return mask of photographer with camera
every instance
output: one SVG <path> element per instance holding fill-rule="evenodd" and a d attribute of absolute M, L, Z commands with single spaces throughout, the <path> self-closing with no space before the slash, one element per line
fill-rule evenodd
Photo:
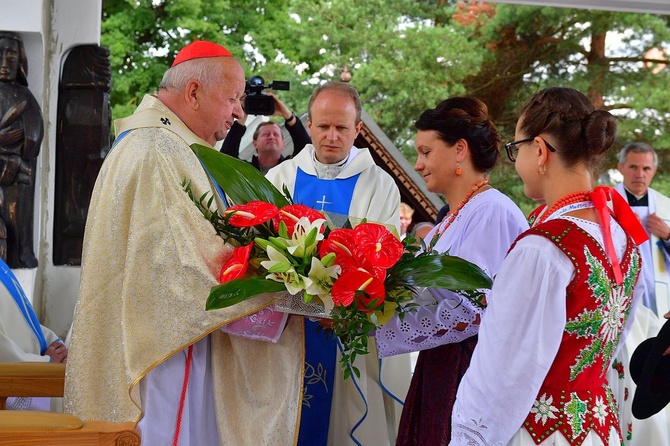
<path fill-rule="evenodd" d="M 257 126 L 253 136 L 253 145 L 257 152 L 252 158 L 250 163 L 264 174 L 271 168 L 297 154 L 306 145 L 311 143 L 310 137 L 301 121 L 297 117 L 274 93 L 261 91 L 266 88 L 288 89 L 288 83 L 273 82 L 269 87 L 265 87 L 263 79 L 258 76 L 254 76 L 246 83 L 246 96 L 244 102 L 244 110 L 245 114 L 234 123 L 224 141 L 220 151 L 228 155 L 239 158 L 240 144 L 242 138 L 246 132 L 245 122 L 248 114 L 279 116 L 283 117 L 285 126 L 292 138 L 294 149 L 292 155 L 285 157 L 282 154 L 285 146 L 280 125 L 273 121 L 263 122 Z"/>

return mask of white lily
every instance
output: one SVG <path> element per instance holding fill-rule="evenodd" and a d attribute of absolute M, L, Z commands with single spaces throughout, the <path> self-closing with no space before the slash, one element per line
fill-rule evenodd
<path fill-rule="evenodd" d="M 267 249 L 267 253 L 270 260 L 261 262 L 261 266 L 269 271 L 266 279 L 284 283 L 289 293 L 294 295 L 305 289 L 307 285 L 304 277 L 298 274 L 286 256 L 285 256 L 272 245 L 268 245 Z"/>
<path fill-rule="evenodd" d="M 306 258 L 315 254 L 318 242 L 323 240 L 324 236 L 321 230 L 326 221 L 325 219 L 318 219 L 311 223 L 307 217 L 301 217 L 295 225 L 293 234 L 290 240 L 285 239 L 288 246 L 287 251 L 296 258 Z"/>
<path fill-rule="evenodd" d="M 261 266 L 267 270 L 273 272 L 289 272 L 289 270 L 293 270 L 293 266 L 287 257 L 283 255 L 280 251 L 276 249 L 274 245 L 270 244 L 266 249 L 269 259 L 261 262 Z"/>
<path fill-rule="evenodd" d="M 330 313 L 334 305 L 330 291 L 334 281 L 339 275 L 341 271 L 341 267 L 338 265 L 332 265 L 328 267 L 324 266 L 320 260 L 312 256 L 310 270 L 308 276 L 305 281 L 310 280 L 311 283 L 306 287 L 306 293 L 318 296 L 324 304 L 325 311 L 328 315 Z"/>

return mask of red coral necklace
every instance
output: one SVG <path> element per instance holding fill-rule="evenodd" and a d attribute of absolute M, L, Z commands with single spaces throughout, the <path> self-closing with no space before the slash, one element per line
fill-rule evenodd
<path fill-rule="evenodd" d="M 461 209 L 469 202 L 471 198 L 477 191 L 485 186 L 489 184 L 489 180 L 490 179 L 486 178 L 476 183 L 467 193 L 465 197 L 461 201 L 455 210 L 446 215 L 445 217 L 447 220 L 446 224 L 438 231 L 437 235 L 440 237 L 456 218 Z"/>
<path fill-rule="evenodd" d="M 560 210 L 573 204 L 591 202 L 590 192 L 579 191 L 581 192 L 575 192 L 562 197 L 555 202 L 553 206 L 545 211 L 536 222 L 534 225 L 537 225 L 542 223 L 555 213 Z M 563 213 L 571 211 L 581 207 L 575 207 L 575 209 L 568 209 Z"/>
<path fill-rule="evenodd" d="M 602 232 L 604 246 L 606 254 L 609 259 L 612 266 L 614 278 L 617 285 L 621 285 L 623 280 L 621 266 L 615 250 L 610 224 L 610 209 L 607 202 L 611 201 L 611 195 L 609 195 L 602 189 L 598 189 L 593 192 L 586 192 L 582 191 L 569 194 L 559 199 L 552 207 L 542 214 L 534 225 L 540 224 L 555 214 L 560 215 L 579 209 L 594 207 L 598 215 L 600 225 Z"/>

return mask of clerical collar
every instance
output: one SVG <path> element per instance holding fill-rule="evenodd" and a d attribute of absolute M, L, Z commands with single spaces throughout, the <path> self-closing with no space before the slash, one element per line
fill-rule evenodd
<path fill-rule="evenodd" d="M 626 188 L 624 187 L 626 193 L 626 197 L 628 202 L 631 207 L 634 206 L 648 206 L 648 193 L 645 193 L 645 194 L 641 196 L 637 196 L 635 195 Z"/>
<path fill-rule="evenodd" d="M 323 179 L 333 179 L 337 177 L 344 168 L 348 161 L 351 156 L 351 150 L 349 155 L 339 162 L 334 164 L 324 164 L 320 162 L 316 159 L 316 148 L 312 152 L 312 159 L 318 178 Z"/>

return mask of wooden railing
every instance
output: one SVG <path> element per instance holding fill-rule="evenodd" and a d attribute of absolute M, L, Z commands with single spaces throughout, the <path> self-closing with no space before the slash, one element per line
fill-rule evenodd
<path fill-rule="evenodd" d="M 61 446 L 140 446 L 139 431 L 133 422 L 117 423 L 110 423 L 102 421 L 83 421 L 72 415 L 54 412 L 0 410 L 0 446 L 27 446 L 38 445 Z M 7 397 L 62 397 L 64 390 L 65 364 L 19 362 L 21 363 L 0 363 L 0 409 L 5 409 Z"/>

